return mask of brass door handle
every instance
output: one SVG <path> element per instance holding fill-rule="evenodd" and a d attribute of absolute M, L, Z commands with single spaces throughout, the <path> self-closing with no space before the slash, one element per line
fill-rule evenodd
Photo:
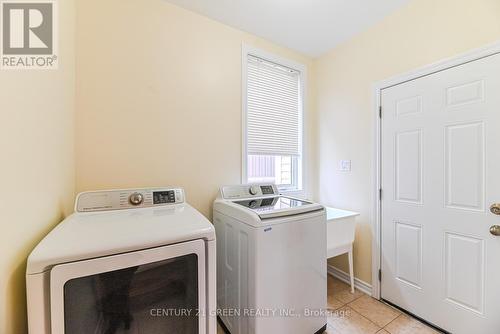
<path fill-rule="evenodd" d="M 489 230 L 492 235 L 496 236 L 500 236 L 500 225 L 494 225 L 490 227 L 490 230 Z"/>
<path fill-rule="evenodd" d="M 500 215 L 500 203 L 495 203 L 490 206 L 490 212 L 496 215 Z"/>

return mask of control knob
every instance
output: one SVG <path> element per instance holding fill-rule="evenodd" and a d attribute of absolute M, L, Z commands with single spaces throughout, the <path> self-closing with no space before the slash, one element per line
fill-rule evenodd
<path fill-rule="evenodd" d="M 129 196 L 129 202 L 130 204 L 135 206 L 140 205 L 143 201 L 143 196 L 141 193 L 135 192 Z"/>
<path fill-rule="evenodd" d="M 259 190 L 257 186 L 252 186 L 249 188 L 249 192 L 251 195 L 255 195 L 258 194 L 258 190 Z"/>

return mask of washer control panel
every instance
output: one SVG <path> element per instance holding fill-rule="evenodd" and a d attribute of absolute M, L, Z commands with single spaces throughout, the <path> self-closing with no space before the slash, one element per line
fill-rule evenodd
<path fill-rule="evenodd" d="M 184 203 L 185 199 L 184 190 L 181 188 L 147 188 L 145 189 L 132 189 L 116 190 L 94 191 L 80 193 L 77 197 L 75 207 L 75 212 L 93 212 L 128 209 L 163 206 Z"/>
<path fill-rule="evenodd" d="M 273 184 L 250 184 L 248 185 L 226 186 L 221 189 L 222 197 L 225 199 L 238 199 L 255 197 L 270 196 L 274 196 L 279 195 L 279 192 L 277 186 Z"/>

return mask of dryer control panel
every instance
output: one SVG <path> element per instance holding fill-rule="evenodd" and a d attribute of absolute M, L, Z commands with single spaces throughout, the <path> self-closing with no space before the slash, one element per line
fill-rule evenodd
<path fill-rule="evenodd" d="M 237 199 L 257 197 L 275 196 L 280 194 L 279 193 L 277 186 L 273 184 L 247 184 L 249 185 L 244 185 L 226 186 L 222 187 L 221 192 L 222 198 L 227 199 Z"/>
<path fill-rule="evenodd" d="M 75 207 L 75 212 L 93 212 L 128 209 L 152 207 L 164 206 L 168 205 L 184 203 L 185 199 L 183 188 L 146 188 L 144 189 L 131 189 L 115 190 L 93 191 L 80 193 L 77 197 Z"/>

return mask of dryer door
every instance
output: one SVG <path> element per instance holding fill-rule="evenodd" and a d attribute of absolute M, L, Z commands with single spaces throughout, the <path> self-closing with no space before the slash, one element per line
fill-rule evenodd
<path fill-rule="evenodd" d="M 206 333 L 206 316 L 205 243 L 201 240 L 188 242 L 146 250 L 58 265 L 51 270 L 50 282 L 51 294 L 51 325 L 53 334 L 99 334 L 146 333 L 150 334 L 177 333 Z"/>

